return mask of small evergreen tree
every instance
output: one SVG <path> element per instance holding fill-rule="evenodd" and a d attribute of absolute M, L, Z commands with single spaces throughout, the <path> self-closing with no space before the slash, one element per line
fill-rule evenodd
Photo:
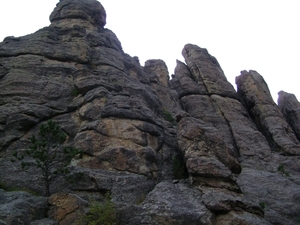
<path fill-rule="evenodd" d="M 52 179 L 58 175 L 64 175 L 69 173 L 67 166 L 68 166 L 74 156 L 80 153 L 78 149 L 70 147 L 62 146 L 66 139 L 66 135 L 56 123 L 51 120 L 46 123 L 47 124 L 42 124 L 39 129 L 38 136 L 33 135 L 31 139 L 31 144 L 29 148 L 24 153 L 18 154 L 18 152 L 14 153 L 15 158 L 21 161 L 22 168 L 25 169 L 30 166 L 34 166 L 40 169 L 44 183 L 47 196 L 50 196 L 50 186 Z M 27 157 L 34 159 L 30 162 L 23 160 Z"/>

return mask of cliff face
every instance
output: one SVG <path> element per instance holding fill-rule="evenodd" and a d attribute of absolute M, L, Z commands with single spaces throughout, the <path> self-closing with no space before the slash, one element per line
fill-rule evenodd
<path fill-rule="evenodd" d="M 35 224 L 49 223 L 71 224 L 78 219 L 78 212 L 87 208 L 89 196 L 100 200 L 106 191 L 110 192 L 117 209 L 118 224 L 299 224 L 300 198 L 300 105 L 295 96 L 280 91 L 278 107 L 273 101 L 263 77 L 254 71 L 242 71 L 240 76 L 236 78 L 237 91 L 229 84 L 217 60 L 207 50 L 187 43 L 182 52 L 186 63 L 178 61 L 174 74 L 170 81 L 167 67 L 162 60 L 148 60 L 142 68 L 137 58 L 124 53 L 120 42 L 113 32 L 105 28 L 106 13 L 102 5 L 96 0 L 61 0 L 50 16 L 51 25 L 40 30 L 33 34 L 21 37 L 7 37 L 0 45 L 0 181 L 3 186 L 32 190 L 43 195 L 43 186 L 40 173 L 33 168 L 23 172 L 18 162 L 11 162 L 13 152 L 27 150 L 30 138 L 46 120 L 52 119 L 60 125 L 68 137 L 66 144 L 83 150 L 83 157 L 72 161 L 72 171 L 67 182 L 61 179 L 55 180 L 51 187 L 52 193 L 61 192 L 50 197 L 50 210 L 45 202 L 43 210 L 48 211 L 49 219 L 37 210 L 32 210 L 25 224 L 35 220 Z M 15 198 L 11 198 L 12 193 L 0 190 L 0 211 L 0 222 L 22 221 L 22 215 L 28 214 L 27 210 L 14 211 Z M 175 158 L 183 164 L 184 179 L 175 179 L 174 164 Z M 25 207 L 32 196 L 19 192 Z M 12 208 L 9 212 L 8 205 Z"/>

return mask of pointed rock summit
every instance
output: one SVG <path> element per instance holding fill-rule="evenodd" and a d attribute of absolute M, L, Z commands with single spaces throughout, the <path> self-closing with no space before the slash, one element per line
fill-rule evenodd
<path fill-rule="evenodd" d="M 56 7 L 50 16 L 50 21 L 52 26 L 67 27 L 69 23 L 73 20 L 73 24 L 76 23 L 83 25 L 81 26 L 86 26 L 86 28 L 94 28 L 103 29 L 106 23 L 106 13 L 103 7 L 100 2 L 92 0 L 87 0 L 83 1 L 79 0 L 61 0 Z"/>
<path fill-rule="evenodd" d="M 97 0 L 61 0 L 50 16 L 51 25 L 26 36 L 5 38 L 0 45 L 0 224 L 74 224 L 88 212 L 91 198 L 103 204 L 108 193 L 114 206 L 117 224 L 145 225 L 202 224 L 212 225 L 235 224 L 273 224 L 290 225 L 299 223 L 300 201 L 300 104 L 294 95 L 281 91 L 277 106 L 273 101 L 267 85 L 262 76 L 255 71 L 244 71 L 236 78 L 237 90 L 229 83 L 218 61 L 206 49 L 190 44 L 185 45 L 182 52 L 185 62 L 178 61 L 171 80 L 165 61 L 150 59 L 142 67 L 137 57 L 132 57 L 123 51 L 121 43 L 113 32 L 106 28 L 106 10 Z M 67 178 L 56 176 L 51 181 L 50 190 L 52 194 L 49 198 L 32 195 L 24 190 L 41 195 L 45 194 L 40 168 L 32 167 L 28 170 L 23 170 L 19 162 L 13 160 L 14 153 L 26 152 L 31 144 L 31 139 L 48 120 L 56 121 L 67 137 L 64 145 L 80 149 L 83 153 L 75 157 L 70 164 Z M 26 162 L 32 162 L 31 158 L 25 158 Z"/>
<path fill-rule="evenodd" d="M 289 124 L 288 124 L 279 108 L 273 101 L 271 96 L 267 85 L 262 76 L 255 71 L 242 71 L 241 76 L 237 77 L 236 82 L 237 82 L 238 92 L 243 98 L 245 104 L 250 114 L 256 123 L 261 132 L 265 135 L 273 151 L 288 155 L 300 155 L 300 144 L 293 131 Z"/>

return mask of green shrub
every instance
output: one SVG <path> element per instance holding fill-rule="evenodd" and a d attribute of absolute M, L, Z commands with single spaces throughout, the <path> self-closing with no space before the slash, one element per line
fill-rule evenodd
<path fill-rule="evenodd" d="M 282 164 L 280 164 L 277 169 L 278 172 L 282 173 L 282 174 L 287 176 L 288 178 L 290 176 L 289 172 L 286 171 L 284 165 Z"/>
<path fill-rule="evenodd" d="M 259 202 L 260 207 L 264 210 L 266 206 L 265 202 Z"/>
<path fill-rule="evenodd" d="M 163 109 L 163 113 L 164 119 L 174 124 L 175 122 L 175 120 L 171 113 L 165 109 Z"/>
<path fill-rule="evenodd" d="M 114 205 L 109 194 L 105 194 L 105 202 L 102 204 L 98 202 L 94 201 L 91 203 L 90 208 L 88 213 L 82 217 L 79 224 L 82 225 L 82 224 L 87 225 L 112 225 L 116 224 L 116 214 Z"/>

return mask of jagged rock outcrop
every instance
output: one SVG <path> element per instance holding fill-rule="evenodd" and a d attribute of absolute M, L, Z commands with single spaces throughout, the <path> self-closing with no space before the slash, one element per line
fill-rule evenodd
<path fill-rule="evenodd" d="M 60 0 L 50 17 L 51 25 L 29 35 L 21 37 L 7 37 L 0 45 L 0 186 L 8 191 L 1 190 L 1 196 L 19 195 L 20 201 L 29 201 L 44 210 L 41 214 L 24 219 L 23 224 L 74 224 L 81 214 L 87 213 L 90 198 L 103 201 L 105 193 L 109 192 L 116 207 L 118 224 L 264 224 L 300 224 L 300 188 L 299 103 L 293 95 L 280 91 L 278 107 L 273 101 L 264 79 L 255 71 L 242 71 L 236 80 L 237 90 L 228 82 L 216 58 L 210 55 L 206 49 L 190 44 L 185 45 L 182 53 L 186 63 L 178 61 L 171 80 L 166 64 L 161 60 L 149 60 L 141 67 L 138 58 L 124 53 L 120 42 L 113 32 L 105 28 L 106 14 L 103 6 L 97 0 Z M 60 178 L 54 180 L 51 186 L 52 195 L 49 199 L 25 194 L 15 194 L 8 189 L 30 189 L 40 194 L 44 192 L 40 172 L 34 168 L 24 172 L 18 162 L 11 162 L 14 151 L 25 151 L 30 143 L 30 137 L 37 132 L 40 125 L 50 119 L 56 121 L 68 137 L 65 144 L 83 150 L 82 157 L 75 157 L 70 166 L 71 171 L 67 180 Z M 0 224 L 12 224 L 6 210 L 16 202 L 12 198 L 0 202 Z M 27 212 L 25 203 L 19 211 Z M 19 220 L 18 215 L 11 214 L 14 220 Z"/>
<path fill-rule="evenodd" d="M 242 71 L 241 75 L 236 79 L 237 84 L 238 88 L 238 92 L 243 98 L 243 100 L 251 115 L 261 132 L 266 136 L 268 141 L 270 145 L 274 151 L 282 152 L 282 154 L 293 155 L 300 155 L 300 148 L 299 142 L 291 128 L 283 117 L 283 116 L 278 107 L 273 101 L 269 91 L 267 85 L 261 76 L 257 72 L 253 71 Z"/>
<path fill-rule="evenodd" d="M 290 94 L 283 91 L 281 91 L 277 94 L 279 94 L 278 102 L 278 106 L 282 113 L 284 117 L 288 123 L 292 128 L 298 140 L 300 140 L 300 105 L 294 94 Z"/>

